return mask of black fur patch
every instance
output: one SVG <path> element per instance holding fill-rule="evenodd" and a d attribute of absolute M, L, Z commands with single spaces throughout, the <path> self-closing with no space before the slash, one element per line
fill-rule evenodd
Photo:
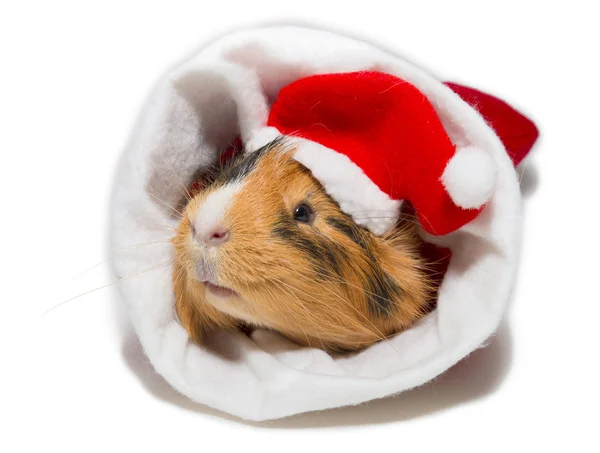
<path fill-rule="evenodd" d="M 355 243 L 365 250 L 367 250 L 368 246 L 361 231 L 359 226 L 355 224 L 353 220 L 349 218 L 342 219 L 334 217 L 329 217 L 325 219 L 328 224 L 335 229 L 348 237 Z"/>
<path fill-rule="evenodd" d="M 384 271 L 378 267 L 373 269 L 373 273 L 370 277 L 367 283 L 368 290 L 367 297 L 370 310 L 378 315 L 389 315 L 393 307 L 393 300 L 398 298 L 401 294 L 401 290 L 393 279 Z"/>
<path fill-rule="evenodd" d="M 307 257 L 319 275 L 324 279 L 330 276 L 344 280 L 345 276 L 341 275 L 342 264 L 352 259 L 343 247 L 331 239 L 317 232 L 311 234 L 302 230 L 286 213 L 282 213 L 273 230 L 274 235 L 295 247 Z M 380 266 L 368 241 L 362 231 L 360 226 L 356 225 L 351 218 L 343 218 L 329 217 L 324 220 L 331 226 L 348 237 L 362 249 L 369 261 L 369 267 L 362 283 L 364 288 L 368 306 L 373 315 L 384 316 L 391 314 L 394 302 L 401 294 L 401 289 L 396 283 Z"/>
<path fill-rule="evenodd" d="M 305 232 L 284 212 L 280 216 L 273 229 L 273 234 L 287 243 L 293 246 L 307 257 L 319 275 L 325 278 L 332 273 L 336 275 L 340 275 L 341 267 L 340 255 L 336 247 L 330 246 L 334 243 L 321 236 L 313 237 Z"/>
<path fill-rule="evenodd" d="M 396 283 L 380 266 L 370 244 L 363 231 L 361 226 L 357 225 L 348 215 L 343 218 L 329 217 L 325 220 L 329 225 L 341 233 L 345 235 L 356 244 L 362 248 L 371 264 L 368 274 L 367 281 L 363 283 L 367 292 L 367 297 L 369 306 L 372 312 L 379 315 L 388 314 L 392 308 L 393 300 L 400 296 L 401 290 Z"/>
<path fill-rule="evenodd" d="M 235 181 L 239 181 L 245 178 L 253 171 L 260 159 L 270 151 L 281 146 L 285 140 L 282 138 L 278 138 L 273 141 L 258 149 L 250 153 L 241 153 L 236 157 L 223 169 L 218 178 L 217 182 L 222 184 Z"/>

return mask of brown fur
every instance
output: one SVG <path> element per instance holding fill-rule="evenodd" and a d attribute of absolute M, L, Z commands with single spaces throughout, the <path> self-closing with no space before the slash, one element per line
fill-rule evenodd
<path fill-rule="evenodd" d="M 224 299 L 213 296 L 195 276 L 195 257 L 198 252 L 191 238 L 190 223 L 208 194 L 225 184 L 240 171 L 239 165 L 223 172 L 220 178 L 205 190 L 194 196 L 185 209 L 177 234 L 173 239 L 175 258 L 173 278 L 177 312 L 183 326 L 195 340 L 200 341 L 203 329 L 218 328 L 236 330 L 252 324 L 273 329 L 302 344 L 334 351 L 357 350 L 405 329 L 426 313 L 434 290 L 418 251 L 420 241 L 411 223 L 399 224 L 393 232 L 385 237 L 378 237 L 354 223 L 324 191 L 321 186 L 304 167 L 292 159 L 291 152 L 280 143 L 263 154 L 249 174 L 243 179 L 244 185 L 226 213 L 225 222 L 231 233 L 231 240 L 220 246 L 212 258 L 217 267 L 219 284 L 234 290 L 241 296 Z M 311 224 L 296 223 L 292 217 L 295 207 L 302 202 L 308 203 L 316 214 Z"/>

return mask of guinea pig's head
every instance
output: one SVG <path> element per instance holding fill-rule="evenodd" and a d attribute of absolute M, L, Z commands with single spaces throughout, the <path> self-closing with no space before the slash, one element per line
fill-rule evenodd
<path fill-rule="evenodd" d="M 220 172 L 215 181 L 194 197 L 185 208 L 177 234 L 174 239 L 178 287 L 176 293 L 180 318 L 187 313 L 196 313 L 182 322 L 190 331 L 192 322 L 260 326 L 276 330 L 300 343 L 332 350 L 356 350 L 384 338 L 407 327 L 426 312 L 431 298 L 431 286 L 418 252 L 419 239 L 411 224 L 400 225 L 384 238 L 376 236 L 354 222 L 325 191 L 309 170 L 294 160 L 294 145 L 282 141 L 276 141 L 256 151 L 244 154 Z"/>

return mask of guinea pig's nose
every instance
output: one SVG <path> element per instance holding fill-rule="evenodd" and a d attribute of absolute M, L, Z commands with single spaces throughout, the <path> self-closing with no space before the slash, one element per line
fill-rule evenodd
<path fill-rule="evenodd" d="M 228 230 L 224 226 L 220 225 L 216 225 L 203 231 L 192 227 L 192 232 L 195 238 L 195 239 L 208 245 L 214 246 L 219 245 L 228 241 L 230 235 Z"/>
<path fill-rule="evenodd" d="M 214 227 L 208 234 L 207 237 L 207 242 L 211 245 L 217 245 L 221 244 L 225 242 L 229 239 L 229 232 L 226 228 L 221 225 Z"/>

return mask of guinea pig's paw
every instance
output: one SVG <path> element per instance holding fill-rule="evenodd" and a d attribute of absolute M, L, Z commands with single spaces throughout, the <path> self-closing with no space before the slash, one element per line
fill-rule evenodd
<path fill-rule="evenodd" d="M 302 346 L 290 340 L 275 332 L 266 330 L 255 330 L 250 338 L 264 351 L 286 365 L 298 370 L 315 372 L 332 375 L 340 375 L 345 373 L 340 368 L 331 355 L 320 349 Z"/>
<path fill-rule="evenodd" d="M 256 329 L 251 334 L 252 339 L 260 348 L 269 353 L 275 355 L 304 349 L 304 347 L 273 331 L 262 329 Z"/>

